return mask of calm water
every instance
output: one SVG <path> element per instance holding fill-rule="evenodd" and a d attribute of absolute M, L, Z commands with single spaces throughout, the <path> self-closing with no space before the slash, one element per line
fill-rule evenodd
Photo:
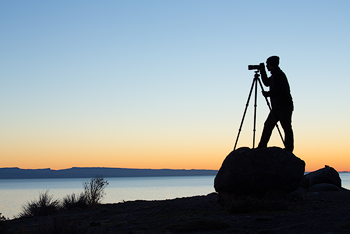
<path fill-rule="evenodd" d="M 101 203 L 115 203 L 123 201 L 140 200 L 160 200 L 199 195 L 206 195 L 214 191 L 213 185 L 215 176 L 175 176 L 171 177 L 124 177 L 105 178 L 109 183 L 105 190 L 106 195 Z M 39 194 L 49 190 L 49 194 L 56 198 L 61 199 L 67 195 L 72 193 L 79 194 L 83 191 L 83 183 L 89 180 L 88 178 L 78 179 L 22 179 L 18 180 L 12 179 L 4 180 L 0 180 L 0 211 L 5 217 L 12 218 L 20 213 L 22 205 L 29 201 L 39 199 Z"/>
<path fill-rule="evenodd" d="M 106 195 L 101 203 L 115 203 L 123 201 L 140 200 L 161 200 L 200 195 L 205 195 L 214 192 L 213 183 L 215 176 L 183 176 L 179 177 L 138 177 L 116 178 L 106 178 L 109 183 L 105 191 Z M 40 193 L 47 191 L 56 198 L 61 199 L 67 195 L 72 193 L 79 194 L 83 191 L 82 183 L 90 179 L 27 179 L 25 180 L 0 180 L 0 211 L 5 217 L 12 218 L 20 213 L 22 205 L 31 200 L 38 199 Z M 342 180 L 342 186 L 350 190 L 350 173 L 339 173 Z"/>

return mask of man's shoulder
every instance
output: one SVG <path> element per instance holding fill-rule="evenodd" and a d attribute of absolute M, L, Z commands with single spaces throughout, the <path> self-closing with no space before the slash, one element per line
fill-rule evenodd
<path fill-rule="evenodd" d="M 285 77 L 286 79 L 286 76 L 284 72 L 280 69 L 278 69 L 275 74 L 276 76 L 281 77 Z"/>

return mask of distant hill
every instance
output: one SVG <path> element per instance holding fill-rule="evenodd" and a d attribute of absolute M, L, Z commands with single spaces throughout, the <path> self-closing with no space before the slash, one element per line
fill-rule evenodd
<path fill-rule="evenodd" d="M 185 170 L 163 169 L 139 169 L 117 168 L 93 167 L 87 168 L 79 167 L 75 167 L 67 169 L 57 170 L 51 170 L 50 168 L 44 169 L 22 169 L 16 167 L 12 168 L 0 168 L 0 179 L 32 179 L 41 178 L 39 179 L 48 178 L 91 178 L 101 174 L 104 177 L 143 177 L 166 176 L 194 176 L 213 175 L 217 175 L 217 170 Z"/>

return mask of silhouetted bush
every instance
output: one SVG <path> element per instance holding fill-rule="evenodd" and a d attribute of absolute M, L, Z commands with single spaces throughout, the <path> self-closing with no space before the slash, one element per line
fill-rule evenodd
<path fill-rule="evenodd" d="M 83 209 L 87 208 L 89 204 L 88 203 L 87 196 L 86 198 L 85 193 L 82 193 L 78 196 L 77 197 L 74 193 L 72 194 L 67 196 L 63 198 L 62 204 L 62 208 L 65 209 L 70 210 L 74 208 L 79 208 Z"/>
<path fill-rule="evenodd" d="M 91 179 L 90 181 L 86 182 L 83 183 L 84 190 L 85 191 L 78 196 L 77 197 L 74 193 L 63 198 L 62 207 L 64 209 L 70 210 L 75 207 L 84 209 L 88 207 L 88 206 L 92 206 L 100 203 L 100 202 L 105 194 L 104 190 L 105 188 L 109 183 L 101 176 L 95 176 L 97 177 Z"/>
<path fill-rule="evenodd" d="M 41 193 L 39 194 L 39 198 L 38 200 L 34 200 L 22 206 L 22 212 L 20 213 L 18 217 L 23 217 L 42 216 L 54 214 L 61 208 L 60 203 L 58 199 L 53 199 L 53 196 L 48 194 L 48 189 L 45 193 Z"/>
<path fill-rule="evenodd" d="M 101 176 L 95 176 L 97 177 L 91 179 L 90 181 L 83 183 L 84 189 L 84 193 L 90 206 L 94 205 L 99 204 L 105 194 L 104 190 L 108 184 L 109 184 L 107 180 L 103 180 L 105 179 Z"/>
<path fill-rule="evenodd" d="M 104 190 L 109 183 L 101 176 L 97 176 L 89 181 L 83 183 L 84 191 L 78 197 L 74 193 L 63 198 L 62 203 L 57 199 L 53 199 L 53 196 L 49 195 L 48 191 L 39 194 L 39 199 L 28 202 L 24 205 L 22 205 L 22 212 L 15 218 L 52 215 L 63 209 L 70 210 L 73 208 L 79 208 L 84 209 L 94 205 L 99 204 L 105 194 Z M 1 216 L 1 221 L 3 219 Z"/>

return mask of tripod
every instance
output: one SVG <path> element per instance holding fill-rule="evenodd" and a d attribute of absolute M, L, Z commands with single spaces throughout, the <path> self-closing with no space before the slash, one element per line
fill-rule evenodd
<path fill-rule="evenodd" d="M 257 97 L 257 84 L 258 82 L 260 86 L 262 91 L 264 91 L 261 81 L 259 77 L 260 76 L 259 71 L 260 70 L 256 70 L 255 72 L 253 81 L 251 87 L 246 105 L 243 116 L 238 133 L 234 147 L 233 151 L 235 151 L 240 134 L 244 120 L 251 96 L 253 89 L 254 88 L 255 88 L 255 92 L 254 109 L 254 117 L 253 136 L 253 149 L 255 146 L 255 142 L 256 122 L 256 117 Z M 285 145 L 281 132 L 277 123 L 277 120 L 276 122 L 276 126 L 278 130 L 280 136 L 284 145 Z M 272 109 L 268 100 L 266 96 L 265 99 L 271 113 Z"/>

